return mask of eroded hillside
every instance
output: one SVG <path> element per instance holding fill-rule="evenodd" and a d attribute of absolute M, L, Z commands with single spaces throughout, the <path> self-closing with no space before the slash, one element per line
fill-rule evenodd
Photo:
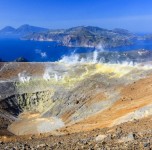
<path fill-rule="evenodd" d="M 130 65 L 116 64 L 86 63 L 67 64 L 66 63 L 55 63 L 1 63 L 0 80 L 1 78 L 0 87 L 0 96 L 1 116 L 10 122 L 7 130 L 16 135 L 35 134 L 49 132 L 53 132 L 58 128 L 58 134 L 70 133 L 84 131 L 89 131 L 93 129 L 107 127 L 135 119 L 138 119 L 147 116 L 151 114 L 151 99 L 150 101 L 151 93 L 151 83 L 151 75 L 152 69 L 150 65 L 139 64 L 134 66 Z M 143 89 L 142 85 L 147 86 Z"/>

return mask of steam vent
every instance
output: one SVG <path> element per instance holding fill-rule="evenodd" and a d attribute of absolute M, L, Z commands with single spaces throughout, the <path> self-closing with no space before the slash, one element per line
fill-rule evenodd
<path fill-rule="evenodd" d="M 152 114 L 152 104 L 150 95 L 152 89 L 147 86 L 147 83 L 152 81 L 150 77 L 152 72 L 152 67 L 149 65 L 137 64 L 139 65 L 114 64 L 98 63 L 79 63 L 69 64 L 57 62 L 58 63 L 17 63 L 1 63 L 0 66 L 0 113 L 2 117 L 9 122 L 8 128 L 5 130 L 15 135 L 22 135 L 46 133 L 65 134 L 69 132 L 74 133 L 82 131 L 89 131 L 98 128 L 111 127 L 115 125 L 136 119 L 139 119 Z"/>

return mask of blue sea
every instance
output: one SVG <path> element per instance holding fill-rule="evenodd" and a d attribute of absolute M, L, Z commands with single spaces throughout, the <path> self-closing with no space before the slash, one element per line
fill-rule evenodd
<path fill-rule="evenodd" d="M 66 55 L 70 55 L 73 53 L 86 53 L 91 52 L 95 50 L 94 48 L 74 48 L 62 46 L 57 43 L 53 42 L 51 42 L 29 41 L 16 39 L 12 39 L 4 38 L 6 39 L 1 38 L 0 41 L 0 59 L 7 61 L 13 61 L 17 58 L 22 57 L 26 58 L 28 61 L 35 62 L 36 62 L 57 61 L 61 59 L 62 57 Z M 152 41 L 147 41 L 136 41 L 134 45 L 128 46 L 119 47 L 108 49 L 110 51 L 125 51 L 143 49 L 152 50 Z"/>

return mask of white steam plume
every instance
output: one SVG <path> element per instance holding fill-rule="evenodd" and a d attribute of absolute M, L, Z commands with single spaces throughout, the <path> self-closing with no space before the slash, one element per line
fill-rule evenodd
<path fill-rule="evenodd" d="M 34 51 L 42 57 L 42 58 L 46 58 L 47 57 L 47 53 L 42 51 L 43 50 L 37 49 Z"/>

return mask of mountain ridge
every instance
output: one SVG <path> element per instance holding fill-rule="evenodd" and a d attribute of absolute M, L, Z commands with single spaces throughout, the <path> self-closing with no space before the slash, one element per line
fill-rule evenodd
<path fill-rule="evenodd" d="M 72 47 L 86 47 L 99 48 L 97 47 L 110 48 L 115 47 L 132 45 L 134 43 L 134 39 L 137 40 L 144 40 L 148 39 L 152 40 L 150 35 L 146 35 L 140 36 L 125 29 L 120 28 L 116 28 L 112 29 L 112 30 L 94 26 L 79 26 L 73 27 L 66 29 L 49 29 L 35 26 L 27 25 L 29 24 L 24 24 L 17 28 L 14 28 L 10 26 L 7 26 L 0 30 L 0 37 L 9 37 L 18 38 L 22 40 L 46 41 L 53 41 L 58 43 L 63 46 Z"/>
<path fill-rule="evenodd" d="M 50 30 L 46 32 L 40 33 L 33 33 L 26 36 L 21 39 L 27 40 L 44 41 L 54 41 L 59 43 L 63 45 L 63 46 L 74 47 L 97 47 L 101 45 L 104 47 L 114 47 L 127 45 L 131 45 L 132 43 L 132 38 L 133 40 L 136 36 L 132 33 L 127 30 L 124 29 L 110 30 L 98 27 L 90 26 L 76 26 L 78 27 L 73 27 L 68 29 L 60 30 Z"/>
<path fill-rule="evenodd" d="M 7 26 L 1 29 L 0 32 L 0 36 L 9 36 L 7 37 L 11 36 L 12 38 L 12 36 L 15 37 L 20 37 L 25 36 L 34 32 L 36 33 L 38 32 L 42 32 L 47 31 L 50 29 L 35 26 L 27 25 L 29 24 L 26 24 L 22 25 L 17 28 L 15 28 L 11 26 Z"/>

